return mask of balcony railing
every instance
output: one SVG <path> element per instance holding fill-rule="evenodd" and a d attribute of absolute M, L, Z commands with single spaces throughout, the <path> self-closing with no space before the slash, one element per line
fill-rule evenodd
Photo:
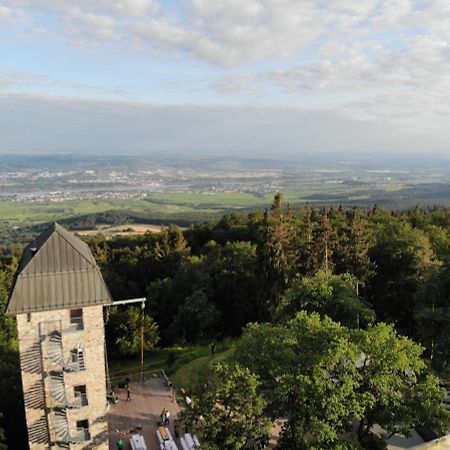
<path fill-rule="evenodd" d="M 84 330 L 84 321 L 82 316 L 78 317 L 71 317 L 70 319 L 62 320 L 53 320 L 45 321 L 40 323 L 37 329 L 39 337 L 44 338 L 48 335 L 56 331 L 60 332 L 69 332 L 80 331 Z"/>
<path fill-rule="evenodd" d="M 80 429 L 79 428 L 73 437 L 73 442 L 78 443 L 89 441 L 91 440 L 91 436 L 89 430 L 90 429 Z"/>
<path fill-rule="evenodd" d="M 87 394 L 85 393 L 76 393 L 75 396 L 74 402 L 73 402 L 76 407 L 80 407 L 87 406 L 88 404 Z"/>
<path fill-rule="evenodd" d="M 77 361 L 71 361 L 67 363 L 65 363 L 63 368 L 65 372 L 71 373 L 72 372 L 77 372 L 86 370 L 84 360 L 79 360 Z"/>

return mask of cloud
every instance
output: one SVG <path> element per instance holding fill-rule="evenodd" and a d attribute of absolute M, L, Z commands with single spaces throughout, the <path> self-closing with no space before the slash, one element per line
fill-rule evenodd
<path fill-rule="evenodd" d="M 8 19 L 11 17 L 12 13 L 11 9 L 0 5 L 0 20 L 3 20 Z"/>
<path fill-rule="evenodd" d="M 142 103 L 89 101 L 77 99 L 19 95 L 0 95 L 0 151 L 82 152 L 105 153 L 140 153 L 161 152 L 205 154 L 277 155 L 322 151 L 350 151 L 365 152 L 415 150 L 442 150 L 441 141 L 449 138 L 450 132 L 445 130 L 436 140 L 432 136 L 392 126 L 381 120 L 353 120 L 338 113 L 324 110 L 278 107 L 250 107 L 175 105 L 155 105 Z"/>
<path fill-rule="evenodd" d="M 175 7 L 168 10 L 166 2 L 154 0 L 73 0 L 69 2 L 64 0 L 5 0 L 8 11 L 19 8 L 33 18 L 38 11 L 54 15 L 62 25 L 65 38 L 74 45 L 98 44 L 92 37 L 104 42 L 120 40 L 131 45 L 138 43 L 144 48 L 169 50 L 175 53 L 183 53 L 222 66 L 230 66 L 274 57 L 279 58 L 287 57 L 317 40 L 334 33 L 355 35 L 364 31 L 365 25 L 381 2 L 376 0 L 367 0 L 360 2 L 345 0 L 326 1 L 322 0 L 307 0 L 303 1 L 281 0 L 187 0 L 175 2 Z"/>
<path fill-rule="evenodd" d="M 215 94 L 225 103 L 258 98 L 259 103 L 270 103 L 275 97 L 278 104 L 315 104 L 310 113 L 320 112 L 350 123 L 384 123 L 415 135 L 416 131 L 432 137 L 446 135 L 446 119 L 450 113 L 450 2 L 446 0 L 216 0 L 55 0 L 3 0 L 0 10 L 0 24 L 21 20 L 20 30 L 44 28 L 53 36 L 59 34 L 63 44 L 90 49 L 115 50 L 119 47 L 138 56 L 133 62 L 147 58 L 163 66 L 164 61 L 182 60 L 184 64 L 199 63 L 200 71 L 206 61 L 219 76 L 200 76 L 203 99 Z M 17 92 L 19 84 L 35 92 L 50 82 L 63 86 L 63 82 L 49 78 L 45 80 L 19 75 L 15 77 L 0 72 L 0 90 Z M 63 91 L 71 95 L 80 94 L 91 97 L 95 91 L 99 97 L 127 92 L 120 87 L 84 86 L 67 83 Z M 182 86 L 186 79 L 182 69 L 176 78 Z M 54 20 L 41 20 L 44 15 Z M 407 139 L 409 134 L 399 133 Z"/>
<path fill-rule="evenodd" d="M 392 43 L 382 41 L 391 32 L 399 33 L 420 27 L 448 35 L 450 8 L 447 0 L 431 0 L 424 2 L 413 0 L 314 0 L 180 0 L 168 3 L 161 0 L 31 0 L 4 0 L 5 5 L 0 10 L 0 17 L 20 12 L 27 15 L 34 26 L 45 26 L 38 21 L 43 13 L 53 15 L 58 20 L 48 22 L 47 27 L 55 28 L 59 22 L 62 28 L 62 37 L 72 45 L 85 47 L 120 41 L 122 45 L 165 53 L 169 55 L 186 55 L 220 66 L 230 67 L 271 58 L 281 59 L 291 57 L 312 47 L 320 47 L 336 40 L 345 46 L 362 39 L 369 41 L 370 36 L 388 46 Z"/>
<path fill-rule="evenodd" d="M 0 93 L 9 94 L 7 93 L 16 92 L 44 91 L 50 87 L 53 88 L 57 87 L 61 91 L 73 94 L 88 93 L 96 95 L 114 95 L 124 96 L 129 92 L 126 86 L 111 86 L 95 84 L 87 84 L 70 82 L 57 79 L 43 73 L 26 71 L 17 69 L 10 67 L 0 67 Z"/>

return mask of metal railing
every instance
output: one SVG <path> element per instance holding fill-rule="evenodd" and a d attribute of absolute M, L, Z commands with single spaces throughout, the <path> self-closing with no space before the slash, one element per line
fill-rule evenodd
<path fill-rule="evenodd" d="M 70 361 L 64 364 L 63 368 L 65 372 L 77 372 L 86 370 L 85 362 L 84 361 L 84 356 L 81 360 L 79 355 L 78 357 L 79 359 L 76 361 Z"/>
<path fill-rule="evenodd" d="M 78 407 L 88 406 L 88 401 L 87 394 L 85 393 L 76 393 L 75 396 L 74 402 L 72 403 Z"/>
<path fill-rule="evenodd" d="M 38 336 L 44 337 L 51 333 L 55 331 L 63 332 L 67 332 L 80 331 L 84 330 L 84 321 L 82 316 L 78 317 L 71 317 L 70 319 L 62 320 L 52 320 L 44 321 L 39 323 L 37 328 L 38 332 Z"/>
<path fill-rule="evenodd" d="M 71 440 L 76 443 L 84 442 L 89 441 L 91 440 L 91 436 L 89 430 L 90 429 L 78 429 L 76 433 L 73 435 Z"/>

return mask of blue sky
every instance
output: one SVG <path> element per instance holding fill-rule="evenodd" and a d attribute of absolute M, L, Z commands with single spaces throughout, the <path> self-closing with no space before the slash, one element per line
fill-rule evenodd
<path fill-rule="evenodd" d="M 321 151 L 449 152 L 450 132 L 447 123 L 450 110 L 450 2 L 444 0 L 128 0 L 0 0 L 0 151 L 70 151 L 119 152 L 128 151 L 143 152 L 166 151 L 241 152 L 255 153 Z M 109 131 L 117 122 L 124 134 L 115 137 L 117 145 L 110 141 Z M 201 140 L 204 121 L 211 122 L 207 142 Z M 166 132 L 175 126 L 181 138 L 178 143 Z M 26 133 L 19 125 L 27 122 Z M 132 120 L 139 116 L 139 126 Z"/>

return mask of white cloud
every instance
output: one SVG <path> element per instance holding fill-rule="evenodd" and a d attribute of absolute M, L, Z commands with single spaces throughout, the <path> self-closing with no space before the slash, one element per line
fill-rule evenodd
<path fill-rule="evenodd" d="M 74 45 L 84 45 L 92 36 L 104 41 L 120 39 L 125 43 L 140 42 L 143 47 L 157 48 L 161 46 L 174 52 L 187 53 L 215 64 L 231 66 L 245 62 L 274 57 L 287 57 L 312 42 L 332 28 L 337 31 L 366 19 L 375 6 L 375 0 L 367 0 L 356 8 L 351 8 L 348 1 L 336 0 L 329 7 L 314 0 L 295 1 L 289 0 L 187 0 L 179 1 L 179 11 L 175 13 L 165 11 L 164 2 L 155 0 L 73 0 L 69 2 L 64 0 L 5 0 L 9 9 L 20 7 L 32 17 L 36 11 L 54 14 L 63 24 L 67 39 Z"/>
<path fill-rule="evenodd" d="M 431 0 L 426 3 L 415 0 L 242 0 L 179 0 L 175 9 L 167 10 L 165 2 L 158 0 L 6 0 L 0 10 L 0 17 L 10 15 L 19 8 L 31 17 L 37 12 L 46 12 L 54 15 L 62 22 L 66 40 L 75 45 L 98 44 L 97 39 L 103 42 L 120 40 L 124 45 L 140 43 L 141 48 L 162 49 L 177 53 L 184 54 L 223 66 L 231 66 L 271 58 L 287 58 L 310 45 L 338 40 L 344 45 L 375 33 L 379 35 L 420 27 L 449 34 L 450 4 L 447 0 Z"/>
<path fill-rule="evenodd" d="M 4 20 L 10 18 L 12 14 L 12 13 L 11 9 L 0 5 L 0 20 Z"/>
<path fill-rule="evenodd" d="M 60 23 L 63 42 L 86 48 L 119 43 L 122 47 L 141 52 L 138 56 L 145 57 L 146 52 L 157 52 L 161 59 L 171 59 L 175 56 L 191 61 L 202 61 L 223 69 L 223 78 L 204 81 L 223 95 L 236 98 L 243 94 L 280 95 L 289 105 L 292 94 L 340 98 L 333 108 L 339 108 L 339 114 L 355 120 L 381 120 L 419 129 L 439 129 L 446 126 L 445 116 L 450 114 L 450 2 L 446 0 L 182 0 L 170 3 L 158 0 L 4 0 L 0 10 L 0 21 L 9 21 L 14 17 L 28 17 L 30 27 L 43 26 L 39 21 L 43 12 L 57 18 L 49 24 Z M 4 76 L 3 84 L 5 90 L 8 82 Z"/>
<path fill-rule="evenodd" d="M 112 86 L 100 85 L 91 83 L 87 84 L 65 81 L 51 77 L 43 73 L 33 72 L 20 70 L 10 67 L 0 67 L 0 93 L 5 95 L 13 92 L 20 93 L 32 91 L 44 91 L 50 87 L 54 88 L 57 87 L 60 91 L 73 95 L 83 93 L 83 95 L 92 94 L 97 96 L 123 96 L 128 94 L 128 89 L 123 86 Z"/>

